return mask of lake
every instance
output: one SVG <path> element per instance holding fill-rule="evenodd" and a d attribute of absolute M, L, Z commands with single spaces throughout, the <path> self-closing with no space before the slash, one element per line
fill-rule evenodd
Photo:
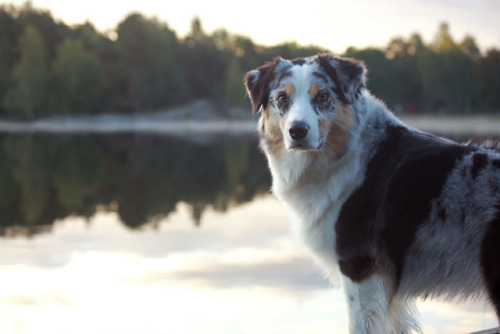
<path fill-rule="evenodd" d="M 269 194 L 270 178 L 263 155 L 258 149 L 255 135 L 171 137 L 165 135 L 131 134 L 19 134 L 0 135 L 0 325 L 0 333 L 275 333 L 347 333 L 347 316 L 342 293 L 329 285 L 309 259 L 306 250 L 291 237 L 284 208 Z M 494 313 L 484 300 L 465 305 L 427 301 L 418 303 L 425 333 L 465 333 L 497 326 Z"/>

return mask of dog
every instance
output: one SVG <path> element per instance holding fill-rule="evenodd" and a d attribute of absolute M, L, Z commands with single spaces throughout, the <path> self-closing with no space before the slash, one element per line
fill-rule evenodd
<path fill-rule="evenodd" d="M 290 213 L 293 231 L 308 247 L 317 262 L 331 280 L 339 277 L 347 301 L 350 333 L 400 333 L 422 332 L 416 315 L 415 299 L 436 297 L 457 300 L 486 296 L 500 319 L 500 152 L 495 145 L 461 144 L 407 126 L 394 116 L 382 102 L 371 94 L 366 86 L 367 70 L 363 62 L 330 54 L 320 54 L 312 57 L 286 60 L 279 57 L 247 73 L 244 80 L 254 113 L 261 113 L 258 124 L 260 145 L 267 158 L 272 178 L 272 191 Z"/>

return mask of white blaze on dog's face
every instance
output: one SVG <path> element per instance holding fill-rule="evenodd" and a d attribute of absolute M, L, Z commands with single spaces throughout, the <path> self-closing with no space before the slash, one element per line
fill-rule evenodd
<path fill-rule="evenodd" d="M 293 66 L 286 72 L 287 76 L 282 79 L 270 93 L 272 109 L 268 112 L 273 112 L 276 116 L 281 118 L 280 124 L 285 146 L 289 150 L 319 150 L 323 146 L 326 139 L 326 133 L 320 133 L 319 124 L 320 119 L 326 116 L 322 111 L 332 109 L 332 103 L 334 100 L 334 94 L 323 81 L 313 75 L 314 66 L 305 64 Z"/>
<path fill-rule="evenodd" d="M 347 128 L 352 127 L 353 116 L 349 106 L 354 100 L 359 89 L 364 86 L 365 69 L 362 63 L 352 60 L 339 58 L 329 55 L 320 55 L 315 57 L 292 60 L 286 60 L 279 58 L 274 61 L 248 73 L 246 77 L 246 86 L 254 108 L 254 113 L 259 111 L 263 112 L 260 122 L 260 131 L 269 150 L 277 154 L 279 150 L 284 148 L 289 151 L 321 151 L 325 146 L 332 150 L 340 150 L 332 146 L 339 146 L 339 142 L 346 144 Z"/>

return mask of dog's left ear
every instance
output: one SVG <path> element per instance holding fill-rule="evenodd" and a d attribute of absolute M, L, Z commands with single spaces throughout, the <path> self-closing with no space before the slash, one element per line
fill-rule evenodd
<path fill-rule="evenodd" d="M 259 110 L 267 108 L 269 101 L 269 96 L 270 92 L 269 88 L 269 84 L 274 77 L 274 73 L 277 65 L 280 62 L 281 58 L 276 58 L 273 62 L 269 62 L 258 68 L 247 73 L 244 80 L 247 92 L 249 96 L 252 103 L 253 109 L 253 114 L 256 114 Z"/>
<path fill-rule="evenodd" d="M 359 90 L 365 87 L 366 77 L 366 68 L 364 62 L 348 58 L 341 58 L 328 54 L 318 55 L 318 61 L 319 63 L 334 82 L 337 87 L 337 92 L 340 99 L 349 104 L 353 103 Z"/>

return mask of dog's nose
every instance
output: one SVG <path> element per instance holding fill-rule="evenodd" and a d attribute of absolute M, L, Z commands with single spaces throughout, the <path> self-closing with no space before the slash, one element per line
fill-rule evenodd
<path fill-rule="evenodd" d="M 305 122 L 294 122 L 291 126 L 289 130 L 290 137 L 295 140 L 299 140 L 303 139 L 307 136 L 309 127 Z"/>

